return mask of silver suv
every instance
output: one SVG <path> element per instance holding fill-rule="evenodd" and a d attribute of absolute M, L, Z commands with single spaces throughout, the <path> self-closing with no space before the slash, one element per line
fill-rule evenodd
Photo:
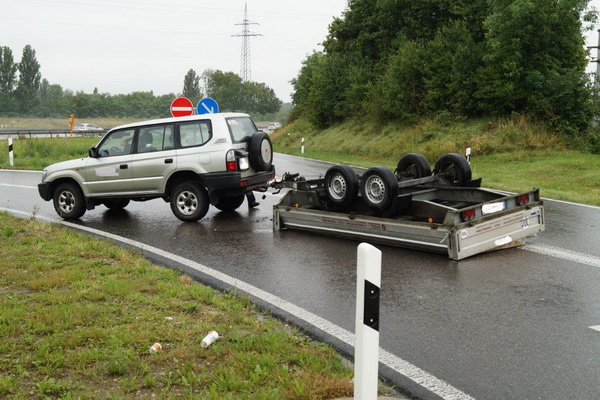
<path fill-rule="evenodd" d="M 182 221 L 197 221 L 206 215 L 210 203 L 222 211 L 233 211 L 241 205 L 247 192 L 253 190 L 266 190 L 269 181 L 275 178 L 272 143 L 267 134 L 258 130 L 255 124 L 247 114 L 233 113 L 219 113 L 146 121 L 120 126 L 109 131 L 96 146 L 89 149 L 89 157 L 50 165 L 43 172 L 42 182 L 38 186 L 41 197 L 46 201 L 53 200 L 56 212 L 65 219 L 76 219 L 96 206 L 102 204 L 111 209 L 125 208 L 131 200 L 140 201 L 161 198 L 170 203 L 174 215 Z"/>

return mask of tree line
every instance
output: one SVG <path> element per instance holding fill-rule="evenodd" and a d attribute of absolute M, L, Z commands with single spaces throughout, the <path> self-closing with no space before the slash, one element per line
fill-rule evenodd
<path fill-rule="evenodd" d="M 351 117 L 369 116 L 377 120 L 394 119 L 409 122 L 425 117 L 465 118 L 522 115 L 547 123 L 555 129 L 571 133 L 585 132 L 596 109 L 593 100 L 593 89 L 585 70 L 587 63 L 582 32 L 585 23 L 596 22 L 596 13 L 587 10 L 588 0 L 433 0 L 411 1 L 377 0 L 349 0 L 347 10 L 331 24 L 321 52 L 316 52 L 306 58 L 298 76 L 292 81 L 294 110 L 291 118 L 303 116 L 320 126 L 326 127 Z"/>
<path fill-rule="evenodd" d="M 15 62 L 12 50 L 5 46 L 0 46 L 0 115 L 11 116 L 64 117 L 70 114 L 76 114 L 78 118 L 119 117 L 142 118 L 157 118 L 170 116 L 169 105 L 178 94 L 154 95 L 153 91 L 141 91 L 123 94 L 100 93 L 96 87 L 92 93 L 76 92 L 64 88 L 59 84 L 54 84 L 42 77 L 35 50 L 28 44 L 23 50 L 20 62 Z M 204 93 L 218 101 L 221 111 L 237 111 L 263 115 L 278 112 L 283 103 L 276 96 L 273 90 L 263 83 L 251 82 L 243 82 L 239 76 L 231 72 L 207 70 L 200 76 L 191 68 L 184 78 L 183 95 L 191 99 L 195 104 L 205 95 L 199 85 L 201 77 L 204 82 Z"/>

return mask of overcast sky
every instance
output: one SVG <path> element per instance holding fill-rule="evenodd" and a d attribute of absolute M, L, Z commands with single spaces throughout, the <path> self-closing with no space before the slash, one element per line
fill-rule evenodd
<path fill-rule="evenodd" d="M 341 16 L 348 0 L 225 0 L 221 1 L 187 0 L 0 0 L 0 45 L 11 47 L 17 62 L 25 45 L 30 44 L 36 52 L 43 78 L 73 91 L 82 90 L 89 93 L 96 87 L 101 91 L 113 94 L 153 90 L 156 95 L 182 92 L 184 74 L 192 67 L 199 74 L 209 68 L 240 73 L 242 38 L 231 36 L 242 32 L 242 26 L 234 25 L 243 21 L 244 5 L 248 5 L 249 20 L 260 25 L 251 25 L 251 30 L 264 36 L 250 38 L 251 70 L 252 81 L 267 83 L 283 101 L 289 101 L 292 88 L 289 81 L 296 76 L 306 56 L 319 49 L 333 18 Z M 597 45 L 597 34 L 594 30 L 588 44 Z M 591 4 L 600 10 L 600 0 L 593 0 Z"/>

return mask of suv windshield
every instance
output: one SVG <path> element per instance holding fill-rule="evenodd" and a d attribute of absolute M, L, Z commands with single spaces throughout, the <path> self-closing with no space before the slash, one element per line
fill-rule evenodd
<path fill-rule="evenodd" d="M 228 126 L 230 132 L 234 143 L 244 142 L 248 141 L 253 134 L 257 132 L 257 128 L 251 118 L 247 117 L 236 117 L 234 118 L 227 118 L 227 122 Z"/>

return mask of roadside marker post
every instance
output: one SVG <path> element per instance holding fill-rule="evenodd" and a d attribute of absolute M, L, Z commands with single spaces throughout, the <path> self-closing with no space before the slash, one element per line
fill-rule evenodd
<path fill-rule="evenodd" d="M 304 143 L 305 141 L 304 136 L 301 140 L 301 154 L 304 154 Z"/>
<path fill-rule="evenodd" d="M 14 165 L 13 146 L 13 142 L 12 138 L 8 138 L 8 142 L 9 160 L 9 164 L 12 168 Z"/>
<path fill-rule="evenodd" d="M 468 163 L 470 164 L 471 151 L 471 147 L 468 147 L 466 150 L 466 158 Z"/>
<path fill-rule="evenodd" d="M 382 252 L 368 243 L 362 243 L 358 246 L 357 257 L 357 274 L 355 340 L 354 375 L 354 399 L 367 400 L 377 400 L 379 349 L 379 306 L 381 279 L 381 264 Z"/>

